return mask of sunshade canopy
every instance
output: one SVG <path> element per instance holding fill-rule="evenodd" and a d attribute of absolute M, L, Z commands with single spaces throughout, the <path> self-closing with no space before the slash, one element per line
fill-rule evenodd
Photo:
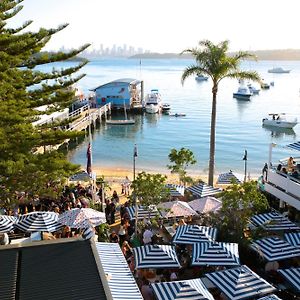
<path fill-rule="evenodd" d="M 205 213 L 203 214 L 210 212 L 214 212 L 218 210 L 222 207 L 222 201 L 214 197 L 210 196 L 202 198 L 193 200 L 187 203 L 194 209 L 194 210 L 200 213 Z"/>
<path fill-rule="evenodd" d="M 290 233 L 285 233 L 284 236 L 285 240 L 290 244 L 296 247 L 300 247 L 300 232 L 288 232 Z"/>
<path fill-rule="evenodd" d="M 300 268 L 290 268 L 288 269 L 278 269 L 277 271 L 290 283 L 297 292 L 300 292 Z"/>
<path fill-rule="evenodd" d="M 181 201 L 172 201 L 168 202 L 160 203 L 157 207 L 162 210 L 160 210 L 161 215 L 165 218 L 180 217 L 198 215 L 198 213 L 193 209 L 190 206 L 187 202 Z"/>
<path fill-rule="evenodd" d="M 199 184 L 188 187 L 187 190 L 191 192 L 194 195 L 200 198 L 208 196 L 216 195 L 222 191 L 220 188 L 216 188 L 211 186 L 204 183 L 199 183 Z"/>
<path fill-rule="evenodd" d="M 147 209 L 142 206 L 138 206 L 138 219 L 151 218 L 157 217 L 157 216 L 161 217 L 160 213 L 159 212 L 155 206 L 151 207 L 152 208 Z M 135 219 L 136 215 L 135 216 L 135 211 L 136 211 L 134 206 L 131 206 L 126 208 L 128 213 L 131 220 Z"/>
<path fill-rule="evenodd" d="M 251 270 L 245 265 L 243 265 L 239 267 L 221 271 L 211 273 L 207 273 L 205 276 L 217 287 L 231 300 L 248 299 L 253 299 L 260 296 L 270 293 L 274 292 L 276 289 L 270 284 L 258 275 Z"/>
<path fill-rule="evenodd" d="M 17 221 L 17 218 L 13 216 L 1 215 L 0 216 L 0 233 L 6 233 L 12 231 L 14 227 L 14 225 Z"/>

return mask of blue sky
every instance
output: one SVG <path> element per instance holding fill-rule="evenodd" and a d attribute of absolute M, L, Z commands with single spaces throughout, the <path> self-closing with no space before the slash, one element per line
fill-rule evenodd
<path fill-rule="evenodd" d="M 299 1 L 295 0 L 280 1 L 276 0 L 253 0 L 249 1 L 233 0 L 150 0 L 23 0 L 24 9 L 8 23 L 12 26 L 20 25 L 27 20 L 33 20 L 34 22 L 29 29 L 34 30 L 40 27 L 55 27 L 63 23 L 69 23 L 68 28 L 55 35 L 49 43 L 48 49 L 57 49 L 63 46 L 69 48 L 78 46 L 88 42 L 96 48 L 101 44 L 110 47 L 114 44 L 121 45 L 125 44 L 160 52 L 180 52 L 184 49 L 196 46 L 199 40 L 206 39 L 216 42 L 228 39 L 232 50 L 285 49 L 289 48 L 300 49 L 300 38 L 298 38 L 299 20 Z"/>

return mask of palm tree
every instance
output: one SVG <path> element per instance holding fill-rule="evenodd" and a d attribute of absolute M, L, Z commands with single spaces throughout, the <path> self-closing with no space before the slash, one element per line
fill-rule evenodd
<path fill-rule="evenodd" d="M 247 52 L 241 51 L 233 55 L 228 55 L 228 47 L 229 41 L 226 40 L 218 44 L 214 44 L 208 40 L 203 40 L 199 42 L 199 47 L 185 50 L 180 54 L 189 53 L 195 58 L 196 63 L 186 68 L 183 72 L 181 80 L 183 85 L 185 80 L 188 77 L 202 74 L 210 77 L 213 83 L 212 90 L 212 104 L 211 121 L 210 144 L 209 173 L 208 184 L 213 186 L 215 157 L 215 140 L 216 118 L 217 95 L 219 82 L 224 78 L 243 79 L 247 79 L 255 81 L 261 81 L 260 77 L 256 71 L 243 71 L 238 68 L 242 60 L 249 58 L 255 58 L 255 56 Z"/>

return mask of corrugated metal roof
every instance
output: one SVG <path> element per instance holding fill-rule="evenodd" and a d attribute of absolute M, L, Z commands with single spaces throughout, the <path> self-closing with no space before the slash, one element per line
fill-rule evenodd
<path fill-rule="evenodd" d="M 97 266 L 90 242 L 85 241 L 62 242 L 51 243 L 47 241 L 26 247 L 10 249 L 0 249 L 0 263 L 1 267 L 0 278 L 0 299 L 7 299 L 38 300 L 42 299 L 61 300 L 69 300 L 83 299 L 87 300 L 98 299 L 107 299 Z"/>
<path fill-rule="evenodd" d="M 92 89 L 90 89 L 90 91 L 94 91 L 101 87 L 103 87 L 116 84 L 117 83 L 124 83 L 129 84 L 136 85 L 140 83 L 141 83 L 141 81 L 136 79 L 130 78 L 120 78 L 122 79 L 117 79 L 102 85 L 100 85 Z"/>

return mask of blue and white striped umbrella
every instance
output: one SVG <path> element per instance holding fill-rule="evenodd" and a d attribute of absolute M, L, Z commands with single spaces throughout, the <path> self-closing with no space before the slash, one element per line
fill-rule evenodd
<path fill-rule="evenodd" d="M 279 272 L 293 287 L 297 292 L 300 292 L 300 268 L 291 268 L 287 269 L 278 269 L 277 272 Z"/>
<path fill-rule="evenodd" d="M 241 184 L 243 181 L 243 175 L 238 174 L 231 171 L 230 172 L 224 173 L 219 174 L 217 181 L 217 184 L 227 185 L 228 184 L 232 184 L 232 181 L 237 182 L 235 183 Z"/>
<path fill-rule="evenodd" d="M 170 191 L 170 196 L 173 197 L 183 197 L 184 195 L 185 187 L 180 185 L 170 184 L 166 184 L 166 186 Z"/>
<path fill-rule="evenodd" d="M 14 229 L 14 225 L 17 221 L 17 218 L 13 216 L 1 215 L 0 216 L 0 233 L 7 233 L 13 230 Z"/>
<path fill-rule="evenodd" d="M 192 258 L 192 266 L 203 266 L 207 265 L 214 266 L 239 266 L 240 264 L 238 248 L 238 243 L 205 242 L 201 242 L 193 245 Z"/>
<path fill-rule="evenodd" d="M 284 236 L 285 240 L 290 244 L 296 247 L 300 247 L 300 232 L 296 232 L 292 233 L 285 233 Z"/>
<path fill-rule="evenodd" d="M 197 225 L 182 225 L 177 227 L 176 231 L 173 237 L 173 243 L 178 244 L 193 244 L 201 242 L 213 241 L 216 239 L 217 229 L 215 228 Z"/>
<path fill-rule="evenodd" d="M 256 226 L 260 226 L 264 228 L 266 230 L 272 231 L 291 230 L 299 230 L 300 228 L 286 217 L 277 212 L 271 212 L 269 213 L 261 214 L 253 216 L 251 220 Z"/>
<path fill-rule="evenodd" d="M 146 219 L 150 217 L 150 218 L 154 218 L 158 216 L 161 217 L 160 213 L 159 212 L 155 206 L 148 210 L 141 206 L 138 206 L 138 219 L 142 219 L 146 218 Z M 130 219 L 131 220 L 135 219 L 135 206 L 131 206 L 126 208 L 129 215 Z"/>
<path fill-rule="evenodd" d="M 277 237 L 267 237 L 269 238 L 264 238 L 256 241 L 252 243 L 251 248 L 255 250 L 261 255 L 268 261 L 277 261 L 300 256 L 300 249 Z"/>
<path fill-rule="evenodd" d="M 62 226 L 62 225 L 58 223 L 58 214 L 54 212 L 32 212 L 27 214 L 19 216 L 18 219 L 17 224 L 16 222 L 15 227 L 23 231 L 28 232 L 38 231 L 53 232 L 58 230 L 63 227 Z"/>
<path fill-rule="evenodd" d="M 276 289 L 270 284 L 258 275 L 251 270 L 245 265 L 243 265 L 240 267 L 211 273 L 207 273 L 205 276 L 217 287 L 231 300 L 248 299 L 254 299 L 260 296 L 270 293 L 274 292 Z"/>
<path fill-rule="evenodd" d="M 186 188 L 189 191 L 195 196 L 199 197 L 199 198 L 216 195 L 222 191 L 220 188 L 216 188 L 208 185 L 204 183 L 199 183 L 199 184 Z"/>
<path fill-rule="evenodd" d="M 82 238 L 86 240 L 90 239 L 94 237 L 95 237 L 95 230 L 91 227 L 87 227 L 89 228 L 84 228 L 82 231 Z"/>
<path fill-rule="evenodd" d="M 283 300 L 277 296 L 273 294 L 270 295 L 266 296 L 265 296 L 261 298 L 257 299 L 260 300 Z"/>
<path fill-rule="evenodd" d="M 168 245 L 145 245 L 139 247 L 133 248 L 135 267 L 136 269 L 149 268 L 179 268 L 180 266 L 174 246 Z"/>
<path fill-rule="evenodd" d="M 286 145 L 286 147 L 291 149 L 294 150 L 300 151 L 300 142 L 297 142 L 293 143 Z"/>
<path fill-rule="evenodd" d="M 193 280 L 176 281 L 170 282 L 166 282 L 151 284 L 151 286 L 153 289 L 157 300 L 170 300 L 189 299 L 194 300 L 192 299 L 203 300 L 214 300 L 214 298 L 208 290 L 200 279 L 191 279 Z"/>
<path fill-rule="evenodd" d="M 117 300 L 143 300 L 143 298 L 135 280 L 128 266 L 128 264 L 118 244 L 116 243 L 103 243 L 95 242 L 100 261 L 106 275 L 107 281 L 112 297 L 112 299 Z"/>

